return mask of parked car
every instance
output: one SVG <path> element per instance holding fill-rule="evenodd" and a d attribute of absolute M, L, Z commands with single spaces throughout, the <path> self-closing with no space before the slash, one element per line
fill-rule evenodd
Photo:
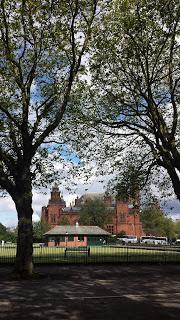
<path fill-rule="evenodd" d="M 131 235 L 125 235 L 121 237 L 116 238 L 118 239 L 116 240 L 120 243 L 125 244 L 133 244 L 138 243 L 138 239 L 137 236 Z"/>
<path fill-rule="evenodd" d="M 175 245 L 180 245 L 180 239 L 178 238 L 177 240 L 176 238 Z"/>

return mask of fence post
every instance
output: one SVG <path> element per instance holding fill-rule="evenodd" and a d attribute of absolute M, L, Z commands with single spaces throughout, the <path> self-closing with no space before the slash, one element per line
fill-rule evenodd
<path fill-rule="evenodd" d="M 164 246 L 164 262 L 166 265 L 167 260 L 166 262 L 166 248 Z"/>

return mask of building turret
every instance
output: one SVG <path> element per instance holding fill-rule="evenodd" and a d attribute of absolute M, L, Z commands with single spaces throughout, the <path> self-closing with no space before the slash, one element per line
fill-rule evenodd
<path fill-rule="evenodd" d="M 65 202 L 63 198 L 63 196 L 61 196 L 61 193 L 57 184 L 56 182 L 52 188 L 51 195 L 50 201 L 49 199 L 49 204 L 59 204 L 57 203 L 65 204 Z"/>

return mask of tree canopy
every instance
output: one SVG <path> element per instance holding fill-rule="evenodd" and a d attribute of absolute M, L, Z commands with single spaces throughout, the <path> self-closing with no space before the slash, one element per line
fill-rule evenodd
<path fill-rule="evenodd" d="M 93 38 L 94 49 L 91 56 L 91 86 L 88 97 L 91 106 L 88 111 L 83 113 L 85 117 L 91 116 L 91 120 L 97 127 L 98 134 L 102 132 L 102 139 L 103 143 L 99 149 L 100 154 L 106 147 L 104 159 L 109 156 L 117 160 L 117 155 L 125 161 L 129 150 L 137 154 L 148 177 L 154 168 L 161 167 L 169 175 L 176 196 L 180 201 L 180 181 L 179 177 L 180 167 L 180 154 L 179 149 L 180 145 L 179 96 L 180 71 L 179 60 L 180 53 L 179 34 L 179 21 L 180 13 L 178 0 L 167 1 L 143 0 L 138 1 L 112 0 L 109 6 L 109 11 L 100 16 L 101 23 Z"/>
<path fill-rule="evenodd" d="M 122 150 L 125 144 L 136 152 L 137 150 L 148 175 L 154 166 L 160 166 L 167 171 L 178 199 L 180 199 L 179 115 L 179 9 L 177 0 L 166 1 L 144 0 L 137 1 L 115 0 L 110 1 L 96 0 L 61 0 L 39 0 L 35 2 L 30 0 L 2 0 L 0 6 L 0 147 L 0 187 L 9 193 L 15 204 L 18 216 L 18 233 L 16 263 L 16 271 L 23 274 L 32 273 L 32 242 L 33 238 L 32 223 L 32 184 L 36 181 L 44 182 L 44 176 L 51 182 L 54 178 L 54 168 L 51 162 L 53 148 L 58 159 L 59 154 L 54 145 L 58 143 L 64 145 L 67 137 L 62 130 L 73 131 L 70 138 L 79 147 L 73 125 L 78 126 L 81 142 L 84 138 L 83 124 L 88 124 L 88 138 L 93 138 L 89 131 L 90 125 L 96 125 L 96 130 L 106 137 L 105 149 L 108 153 L 109 141 L 113 141 L 113 156 L 117 156 L 117 150 Z M 97 134 L 93 143 L 96 148 L 98 139 Z M 91 89 L 86 91 L 88 87 L 89 80 Z"/>
<path fill-rule="evenodd" d="M 59 225 L 69 225 L 69 221 L 67 217 L 65 216 L 63 216 L 60 218 Z"/>
<path fill-rule="evenodd" d="M 127 201 L 131 199 L 135 202 L 140 195 L 140 190 L 141 192 L 146 182 L 146 176 L 140 165 L 139 167 L 137 161 L 130 161 L 134 159 L 132 158 L 128 158 L 126 162 L 119 168 L 117 176 L 108 182 L 108 187 L 107 187 L 110 192 L 114 193 L 117 200 L 123 200 Z"/>
<path fill-rule="evenodd" d="M 34 242 L 43 242 L 44 239 L 43 238 L 44 233 L 45 233 L 51 229 L 51 226 L 47 223 L 41 220 L 37 222 L 34 222 L 33 225 L 33 238 Z"/>
<path fill-rule="evenodd" d="M 180 238 L 180 221 L 175 221 L 174 224 L 175 224 L 174 228 L 175 228 L 176 237 L 179 238 Z"/>
<path fill-rule="evenodd" d="M 87 3 L 83 0 L 68 1 L 40 0 L 35 1 L 27 0 L 2 0 L 0 4 L 0 129 L 0 186 L 10 194 L 16 206 L 18 217 L 18 235 L 16 261 L 15 270 L 20 274 L 29 274 L 33 273 L 32 254 L 33 250 L 32 241 L 32 183 L 41 179 L 44 175 L 43 158 L 45 159 L 45 166 L 51 158 L 47 155 L 53 151 L 49 144 L 47 149 L 45 143 L 56 142 L 55 130 L 61 133 L 62 125 L 66 120 L 66 116 L 71 113 L 71 94 L 73 95 L 78 87 L 78 81 L 85 67 L 85 56 L 88 51 L 88 43 L 90 38 L 98 4 L 99 9 L 102 1 L 92 0 Z M 54 172 L 52 164 L 47 171 L 46 179 L 51 180 Z M 58 139 L 58 143 L 64 143 L 63 136 Z"/>
<path fill-rule="evenodd" d="M 9 242 L 16 242 L 17 238 L 17 229 L 12 230 L 8 228 L 1 223 L 0 224 L 0 241 L 3 240 Z"/>
<path fill-rule="evenodd" d="M 81 205 L 80 213 L 80 217 L 79 221 L 81 225 L 91 225 L 98 226 L 103 228 L 107 223 L 111 223 L 112 217 L 111 218 L 111 213 L 106 206 L 101 200 L 97 198 L 98 199 L 88 199 L 85 203 Z"/>
<path fill-rule="evenodd" d="M 166 216 L 162 210 L 156 206 L 152 204 L 142 210 L 141 215 L 141 220 L 143 225 L 143 229 L 144 231 L 147 235 L 162 236 L 167 236 L 168 238 L 172 238 L 176 235 L 174 222 L 173 221 L 170 217 Z"/>

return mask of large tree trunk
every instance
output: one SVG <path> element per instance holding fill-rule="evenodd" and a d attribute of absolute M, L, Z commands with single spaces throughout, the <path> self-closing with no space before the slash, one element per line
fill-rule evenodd
<path fill-rule="evenodd" d="M 178 200 L 180 201 L 180 175 L 177 174 L 179 173 L 177 173 L 175 168 L 169 164 L 170 165 L 166 165 L 166 168 L 172 182 L 173 187 L 174 191 L 174 193 L 175 193 Z"/>
<path fill-rule="evenodd" d="M 23 278 L 32 276 L 33 272 L 33 237 L 32 216 L 33 212 L 32 207 L 32 197 L 31 182 L 27 181 L 23 185 L 23 189 L 21 185 L 21 192 L 17 193 L 15 202 L 18 215 L 18 232 L 17 247 L 15 267 L 15 271 L 19 276 Z"/>

